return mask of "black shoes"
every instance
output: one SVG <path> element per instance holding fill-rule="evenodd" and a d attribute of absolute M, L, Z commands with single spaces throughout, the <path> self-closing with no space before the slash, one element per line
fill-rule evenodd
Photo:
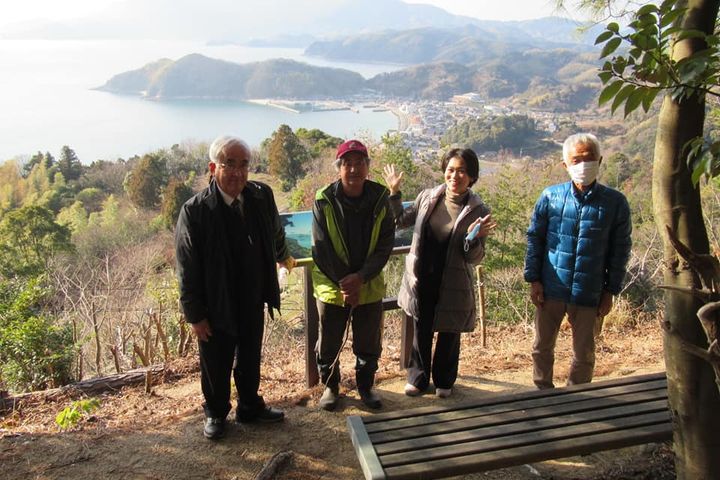
<path fill-rule="evenodd" d="M 265 423 L 281 422 L 284 418 L 284 412 L 274 408 L 263 405 L 256 409 L 238 409 L 236 412 L 236 421 L 242 423 L 250 423 L 254 422 Z M 224 437 L 226 422 L 224 418 L 220 418 L 206 417 L 203 432 L 204 436 L 209 439 L 214 440 Z"/>
<path fill-rule="evenodd" d="M 325 410 L 330 411 L 334 410 L 336 408 L 338 401 L 339 393 L 338 388 L 326 387 L 319 401 L 319 406 Z"/>
<path fill-rule="evenodd" d="M 213 440 L 218 439 L 223 437 L 225 432 L 225 419 L 219 418 L 214 418 L 208 417 L 205 419 L 203 435 L 207 438 Z"/>
<path fill-rule="evenodd" d="M 326 387 L 318 403 L 321 408 L 328 411 L 333 411 L 337 407 L 339 399 L 339 393 L 338 388 Z M 366 406 L 372 409 L 380 409 L 382 406 L 382 402 L 379 396 L 371 389 L 358 389 L 361 400 Z"/>
<path fill-rule="evenodd" d="M 358 389 L 362 402 L 368 407 L 372 409 L 380 409 L 382 406 L 382 402 L 379 396 L 371 389 Z"/>
<path fill-rule="evenodd" d="M 284 411 L 263 405 L 257 409 L 237 409 L 236 414 L 236 421 L 240 423 L 251 423 L 255 422 L 264 423 L 273 423 L 283 421 L 284 417 Z"/>

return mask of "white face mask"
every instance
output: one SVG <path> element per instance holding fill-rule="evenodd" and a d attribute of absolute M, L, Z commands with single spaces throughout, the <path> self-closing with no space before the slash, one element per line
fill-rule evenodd
<path fill-rule="evenodd" d="M 584 161 L 586 162 L 581 162 L 574 165 L 568 165 L 567 170 L 571 179 L 574 183 L 584 185 L 582 186 L 587 186 L 593 183 L 596 179 L 599 172 L 599 161 Z"/>

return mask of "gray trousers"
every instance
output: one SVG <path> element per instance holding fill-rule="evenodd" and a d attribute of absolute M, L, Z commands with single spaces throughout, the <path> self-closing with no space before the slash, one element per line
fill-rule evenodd
<path fill-rule="evenodd" d="M 560 326 L 566 314 L 572 329 L 573 345 L 573 358 L 569 376 L 567 381 L 567 385 L 589 383 L 592 379 L 595 362 L 595 331 L 597 319 L 597 307 L 586 307 L 574 305 L 546 298 L 543 307 L 536 310 L 535 323 L 535 339 L 532 352 L 533 364 L 533 381 L 538 388 L 553 388 L 554 350 Z"/>
<path fill-rule="evenodd" d="M 352 343 L 353 351 L 356 356 L 356 380 L 358 390 L 369 390 L 374 384 L 374 377 L 382 349 L 383 318 L 382 301 L 360 305 L 351 310 L 349 306 L 342 307 L 317 301 L 317 305 L 320 321 L 319 336 L 316 348 L 317 364 L 322 383 L 336 390 L 339 386 L 340 376 L 339 353 L 342 346 L 346 324 L 350 320 L 352 331 Z"/>

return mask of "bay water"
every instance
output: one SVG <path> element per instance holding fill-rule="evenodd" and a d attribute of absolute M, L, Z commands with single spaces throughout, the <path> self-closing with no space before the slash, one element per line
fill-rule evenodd
<path fill-rule="evenodd" d="M 330 134 L 345 138 L 360 135 L 378 138 L 389 130 L 397 128 L 397 118 L 390 112 L 374 112 L 369 109 L 299 113 L 238 101 L 148 101 L 135 96 L 119 95 L 93 90 L 115 74 L 134 69 L 161 58 L 178 59 L 190 53 L 198 53 L 214 58 L 240 63 L 260 61 L 272 58 L 287 58 L 312 64 L 353 70 L 368 78 L 380 73 L 401 69 L 399 65 L 342 63 L 304 56 L 302 48 L 256 48 L 230 45 L 210 46 L 192 42 L 103 40 L 21 40 L 0 39 L 0 162 L 13 158 L 24 159 L 38 151 L 48 151 L 57 157 L 63 145 L 69 145 L 86 164 L 98 159 L 113 160 L 147 152 L 187 141 L 209 141 L 221 134 L 239 135 L 254 147 L 284 123 L 292 127 L 318 128 Z"/>

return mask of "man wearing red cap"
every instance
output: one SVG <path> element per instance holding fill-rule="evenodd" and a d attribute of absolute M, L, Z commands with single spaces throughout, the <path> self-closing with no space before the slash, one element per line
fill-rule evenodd
<path fill-rule="evenodd" d="M 335 164 L 340 178 L 317 192 L 313 208 L 312 245 L 314 293 L 320 317 L 320 333 L 316 348 L 317 362 L 321 379 L 326 387 L 320 400 L 320 406 L 327 410 L 334 410 L 338 401 L 340 376 L 339 355 L 348 323 L 352 324 L 353 350 L 356 356 L 356 379 L 358 392 L 364 404 L 373 409 L 381 408 L 381 400 L 372 389 L 382 346 L 382 300 L 386 292 L 382 272 L 392 250 L 394 241 L 394 221 L 389 209 L 387 188 L 367 179 L 370 161 L 366 147 L 358 140 L 348 140 L 338 147 Z"/>

